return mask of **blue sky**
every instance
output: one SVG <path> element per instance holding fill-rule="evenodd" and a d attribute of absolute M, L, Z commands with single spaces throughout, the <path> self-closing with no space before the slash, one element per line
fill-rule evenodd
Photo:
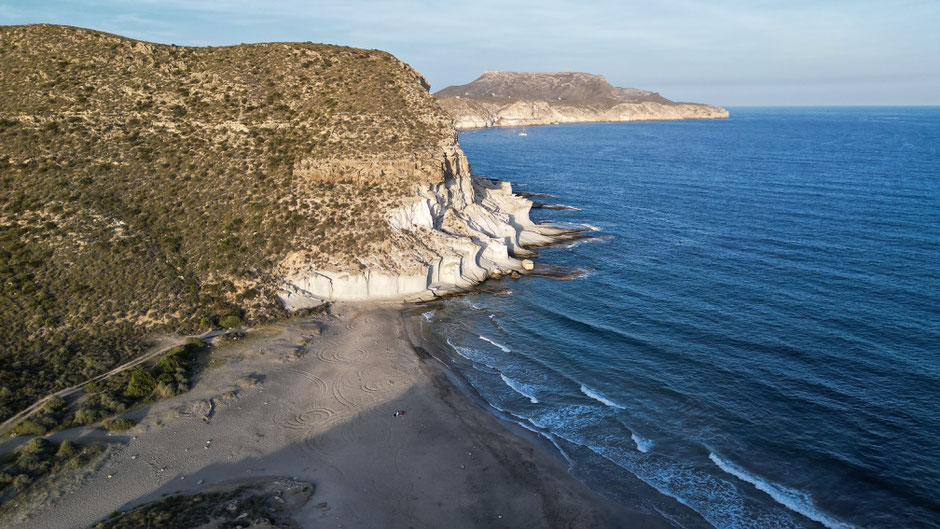
<path fill-rule="evenodd" d="M 171 0 L 0 0 L 0 25 L 45 22 L 89 27 L 145 40 L 183 45 L 219 45 L 266 41 L 313 41 L 387 50 L 421 71 L 431 83 L 433 90 L 474 80 L 482 70 L 555 71 L 572 70 L 603 74 L 615 85 L 657 90 L 671 99 L 728 105 L 940 105 L 940 0 L 846 1 L 689 0 L 564 2 L 454 1 Z"/>

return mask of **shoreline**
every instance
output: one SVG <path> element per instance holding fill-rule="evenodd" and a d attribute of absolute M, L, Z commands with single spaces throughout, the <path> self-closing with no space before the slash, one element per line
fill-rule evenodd
<path fill-rule="evenodd" d="M 88 527 L 116 511 L 123 511 L 178 493 L 187 495 L 239 479 L 292 477 L 317 485 L 310 502 L 293 515 L 302 527 L 336 526 L 495 527 L 595 527 L 656 528 L 671 526 L 656 515 L 628 512 L 602 498 L 569 473 L 567 463 L 550 443 L 497 417 L 460 385 L 459 374 L 409 339 L 406 320 L 409 307 L 400 304 L 336 305 L 331 316 L 290 320 L 254 329 L 246 338 L 220 346 L 190 392 L 130 413 L 141 424 L 122 434 L 86 429 L 59 431 L 50 439 L 98 438 L 114 442 L 105 459 L 83 479 L 59 485 L 35 503 L 32 517 L 3 521 L 14 526 L 42 529 Z M 214 399 L 216 412 L 209 424 L 200 419 L 207 402 Z M 242 383 L 248 374 L 262 380 L 255 386 Z M 408 411 L 404 417 L 392 416 L 398 410 Z"/>
<path fill-rule="evenodd" d="M 642 119 L 620 120 L 596 120 L 574 121 L 550 122 L 541 123 L 497 124 L 482 126 L 459 126 L 455 124 L 455 128 L 458 132 L 471 131 L 480 131 L 490 129 L 516 129 L 532 127 L 544 127 L 577 124 L 607 124 L 630 123 L 668 122 L 687 121 L 695 121 L 726 120 L 731 118 L 730 117 L 697 117 L 675 118 L 658 118 Z"/>
<path fill-rule="evenodd" d="M 502 411 L 492 406 L 449 361 L 448 355 L 442 352 L 439 346 L 430 342 L 420 331 L 420 320 L 421 308 L 433 305 L 429 302 L 402 309 L 401 315 L 408 339 L 417 356 L 426 358 L 431 361 L 424 365 L 430 378 L 442 386 L 442 390 L 458 394 L 455 399 L 465 415 L 480 414 L 485 415 L 491 432 L 502 432 L 519 440 L 523 446 L 534 448 L 544 463 L 535 474 L 575 483 L 571 486 L 582 488 L 587 501 L 610 513 L 609 524 L 602 527 L 618 527 L 624 529 L 670 529 L 676 527 L 661 515 L 636 511 L 616 503 L 604 496 L 572 473 L 572 462 L 564 452 L 562 448 L 546 437 L 521 425 L 517 422 L 504 416 Z"/>

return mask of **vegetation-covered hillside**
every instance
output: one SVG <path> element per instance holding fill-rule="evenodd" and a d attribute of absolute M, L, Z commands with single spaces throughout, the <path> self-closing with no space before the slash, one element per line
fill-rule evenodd
<path fill-rule="evenodd" d="M 80 28 L 42 25 L 0 28 L 0 352 L 0 420 L 50 391 L 78 383 L 138 353 L 141 335 L 158 330 L 190 331 L 215 325 L 276 316 L 281 309 L 275 294 L 279 267 L 290 254 L 331 268 L 356 269 L 361 258 L 409 243 L 388 228 L 384 214 L 420 181 L 440 179 L 440 147 L 455 144 L 454 130 L 418 73 L 385 52 L 306 43 L 273 43 L 202 49 L 152 44 Z"/>

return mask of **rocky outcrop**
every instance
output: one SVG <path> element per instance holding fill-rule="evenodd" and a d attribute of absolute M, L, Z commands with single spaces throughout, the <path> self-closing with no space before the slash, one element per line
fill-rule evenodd
<path fill-rule="evenodd" d="M 451 116 L 457 129 L 496 127 L 511 127 L 582 122 L 606 122 L 705 119 L 720 119 L 729 117 L 728 111 L 722 108 L 698 103 L 679 103 L 668 100 L 655 92 L 626 88 L 613 87 L 601 76 L 577 73 L 542 74 L 507 72 L 485 72 L 480 78 L 467 85 L 447 88 L 436 93 L 441 105 Z"/>
<path fill-rule="evenodd" d="M 286 276 L 279 295 L 289 310 L 311 307 L 330 301 L 424 300 L 466 289 L 491 277 L 532 270 L 532 261 L 523 258 L 535 255 L 528 247 L 545 245 L 571 236 L 580 231 L 547 224 L 536 224 L 528 217 L 533 202 L 514 194 L 508 182 L 495 182 L 471 175 L 467 160 L 458 147 L 453 146 L 443 154 L 441 165 L 443 181 L 417 186 L 412 197 L 388 213 L 387 222 L 392 228 L 415 239 L 418 243 L 409 255 L 398 255 L 395 268 L 375 266 L 358 271 L 321 269 L 315 266 L 294 265 Z"/>

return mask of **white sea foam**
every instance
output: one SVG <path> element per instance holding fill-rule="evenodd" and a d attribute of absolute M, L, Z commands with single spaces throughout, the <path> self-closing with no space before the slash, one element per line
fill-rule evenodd
<path fill-rule="evenodd" d="M 758 489 L 766 493 L 779 503 L 792 510 L 831 529 L 852 529 L 855 527 L 819 511 L 808 494 L 797 490 L 791 489 L 779 484 L 769 482 L 751 473 L 739 466 L 710 452 L 709 459 L 725 472 L 753 485 Z"/>
<path fill-rule="evenodd" d="M 545 203 L 541 206 L 545 209 L 561 210 L 570 211 L 581 211 L 581 208 L 576 207 L 565 204 L 557 203 Z"/>
<path fill-rule="evenodd" d="M 474 363 L 483 365 L 494 370 L 498 369 L 491 363 L 489 358 L 480 351 L 467 347 L 460 346 L 455 344 L 448 337 L 445 342 L 460 356 Z"/>
<path fill-rule="evenodd" d="M 488 342 L 493 345 L 499 348 L 504 352 L 508 353 L 512 351 L 511 347 L 499 343 L 485 336 L 481 335 L 480 334 L 479 338 L 484 341 Z"/>
<path fill-rule="evenodd" d="M 529 422 L 551 435 L 570 443 L 582 446 L 615 465 L 628 471 L 661 493 L 674 499 L 701 515 L 711 526 L 721 529 L 745 527 L 762 527 L 778 529 L 795 529 L 806 526 L 799 514 L 781 507 L 777 509 L 766 510 L 762 507 L 747 503 L 743 499 L 737 485 L 726 479 L 695 469 L 688 464 L 657 456 L 654 452 L 647 455 L 627 447 L 612 446 L 587 433 L 597 429 L 607 418 L 605 411 L 595 405 L 566 405 L 559 408 L 544 406 L 538 408 L 536 414 L 529 418 Z"/>
<path fill-rule="evenodd" d="M 607 398 L 595 390 L 592 389 L 583 384 L 582 384 L 580 388 L 581 392 L 587 396 L 604 404 L 607 406 L 619 409 L 625 409 L 623 406 Z"/>
<path fill-rule="evenodd" d="M 534 394 L 534 392 L 525 385 L 502 374 L 501 373 L 501 378 L 508 386 L 521 395 L 522 395 L 529 399 L 531 403 L 535 404 L 539 403 L 539 401 Z"/>
<path fill-rule="evenodd" d="M 641 437 L 634 433 L 630 434 L 632 439 L 635 443 L 637 448 L 640 452 L 646 453 L 650 451 L 654 444 L 654 441 Z"/>
<path fill-rule="evenodd" d="M 474 303 L 465 297 L 457 298 L 457 302 L 467 305 L 476 310 L 480 310 L 484 307 L 482 307 Z"/>

